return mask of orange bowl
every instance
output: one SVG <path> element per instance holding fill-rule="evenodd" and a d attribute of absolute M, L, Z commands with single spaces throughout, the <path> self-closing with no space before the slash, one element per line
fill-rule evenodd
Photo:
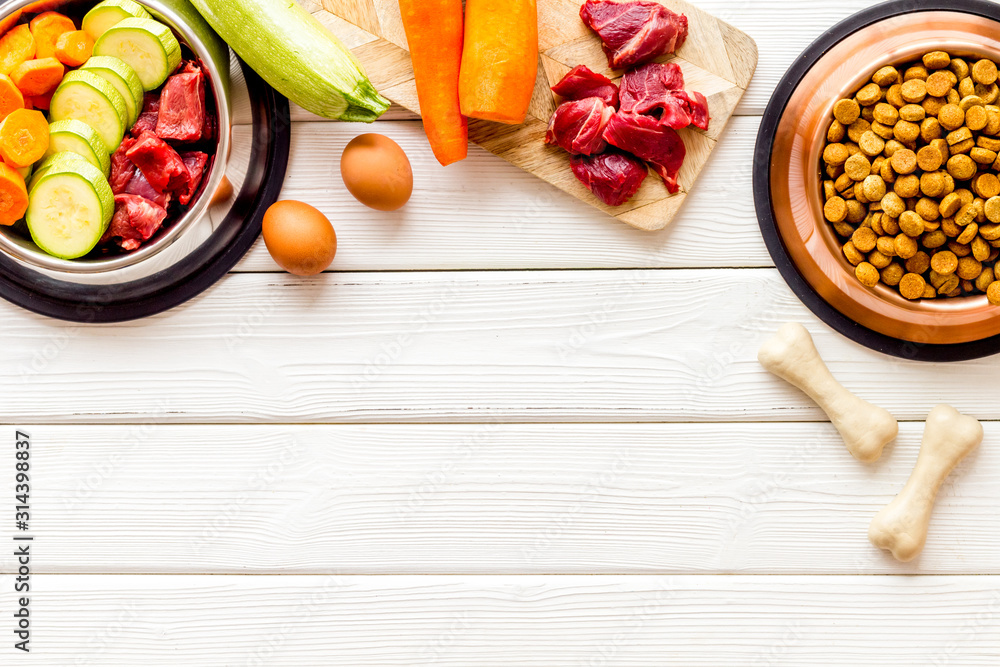
<path fill-rule="evenodd" d="M 1000 5 L 974 0 L 922 3 L 920 11 L 912 11 L 913 3 L 904 0 L 879 5 L 841 22 L 809 47 L 779 84 L 762 121 L 755 154 L 754 189 L 760 227 L 777 266 L 799 297 L 823 320 L 846 335 L 870 347 L 897 356 L 925 359 L 968 359 L 1000 351 L 1000 307 L 991 306 L 984 295 L 941 299 L 908 301 L 883 283 L 868 289 L 855 278 L 853 266 L 846 260 L 835 232 L 823 217 L 821 157 L 835 101 L 853 95 L 879 67 L 915 61 L 928 51 L 943 50 L 957 56 L 1000 60 Z"/>

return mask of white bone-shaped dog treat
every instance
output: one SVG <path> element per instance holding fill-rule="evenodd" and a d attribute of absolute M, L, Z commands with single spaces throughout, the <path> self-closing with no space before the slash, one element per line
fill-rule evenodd
<path fill-rule="evenodd" d="M 980 444 L 983 438 L 983 428 L 976 419 L 961 414 L 951 406 L 939 405 L 933 409 L 927 418 L 920 451 L 913 471 L 905 486 L 895 499 L 876 515 L 869 528 L 869 540 L 878 548 L 889 550 L 896 559 L 905 562 L 912 560 L 923 550 L 936 497 L 940 486 L 957 464 Z"/>
<path fill-rule="evenodd" d="M 851 455 L 864 462 L 872 462 L 879 458 L 885 445 L 894 440 L 898 432 L 898 423 L 888 412 L 857 397 L 837 382 L 821 358 L 808 331 L 799 323 L 787 323 L 780 328 L 774 337 L 764 343 L 758 353 L 758 359 L 765 369 L 803 391 L 823 409 L 842 437 Z"/>

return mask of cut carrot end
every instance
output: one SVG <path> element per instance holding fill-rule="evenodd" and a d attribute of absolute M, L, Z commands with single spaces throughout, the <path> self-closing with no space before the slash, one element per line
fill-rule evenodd
<path fill-rule="evenodd" d="M 64 75 L 65 71 L 63 64 L 53 57 L 36 60 L 32 60 L 22 63 L 10 74 L 10 78 L 23 95 L 29 96 L 49 94 L 59 85 Z"/>
<path fill-rule="evenodd" d="M 82 65 L 91 57 L 95 42 L 86 31 L 73 31 L 62 34 L 56 42 L 55 57 L 66 66 L 75 67 Z"/>
<path fill-rule="evenodd" d="M 38 110 L 18 109 L 9 114 L 0 125 L 0 155 L 6 164 L 16 168 L 23 168 L 35 163 L 43 157 L 49 146 L 49 125 L 44 115 Z"/>
<path fill-rule="evenodd" d="M 15 169 L 0 162 L 0 225 L 9 226 L 23 218 L 27 210 L 29 200 L 25 181 Z"/>
<path fill-rule="evenodd" d="M 15 26 L 0 38 L 0 73 L 8 75 L 20 64 L 33 58 L 36 53 L 36 44 L 34 38 L 26 24 Z"/>

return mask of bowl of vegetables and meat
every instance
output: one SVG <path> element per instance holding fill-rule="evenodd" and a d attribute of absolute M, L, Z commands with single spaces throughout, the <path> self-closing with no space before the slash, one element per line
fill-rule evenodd
<path fill-rule="evenodd" d="M 0 23 L 0 251 L 19 263 L 56 273 L 93 274 L 114 271 L 137 264 L 170 246 L 207 210 L 215 193 L 224 187 L 230 138 L 229 49 L 186 0 L 106 0 L 96 3 L 15 0 L 7 4 Z"/>

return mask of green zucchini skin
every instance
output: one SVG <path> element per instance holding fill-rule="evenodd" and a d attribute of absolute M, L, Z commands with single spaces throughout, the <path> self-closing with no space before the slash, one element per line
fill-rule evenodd
<path fill-rule="evenodd" d="M 389 108 L 390 102 L 380 95 L 368 78 L 362 66 L 348 49 L 317 20 L 292 0 L 191 0 L 195 7 L 230 47 L 275 89 L 310 112 L 327 118 L 351 122 L 374 122 Z"/>

